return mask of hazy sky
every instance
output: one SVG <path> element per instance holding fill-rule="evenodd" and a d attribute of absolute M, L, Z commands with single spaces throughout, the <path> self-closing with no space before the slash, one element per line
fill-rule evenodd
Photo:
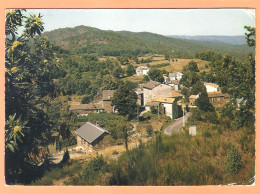
<path fill-rule="evenodd" d="M 80 26 L 79 25 L 89 26 L 104 30 L 110 30 L 119 31 L 124 30 L 136 32 L 141 32 L 145 31 L 165 35 L 244 35 L 245 31 L 243 27 L 246 25 L 251 26 L 255 26 L 255 10 L 251 9 L 36 9 L 28 9 L 27 13 L 41 13 L 43 16 L 45 31 L 50 31 L 59 28 Z"/>

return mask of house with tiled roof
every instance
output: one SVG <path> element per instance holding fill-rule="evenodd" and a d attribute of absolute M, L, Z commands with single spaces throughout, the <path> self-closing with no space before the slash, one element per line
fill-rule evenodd
<path fill-rule="evenodd" d="M 192 95 L 190 96 L 189 97 L 189 106 L 192 107 L 196 107 L 195 104 L 196 99 L 200 96 L 198 95 Z"/>
<path fill-rule="evenodd" d="M 183 97 L 183 95 L 173 90 L 172 93 L 172 97 L 174 98 Z"/>
<path fill-rule="evenodd" d="M 206 86 L 207 93 L 212 92 L 216 92 L 220 91 L 220 89 L 219 85 L 218 85 L 214 83 L 204 83 L 205 88 Z"/>
<path fill-rule="evenodd" d="M 180 114 L 181 116 L 180 110 L 181 112 L 181 106 L 178 105 L 177 102 L 176 98 L 166 97 L 154 97 L 156 98 L 151 98 L 147 104 L 150 105 L 150 103 L 157 103 L 157 107 L 161 109 L 162 109 L 162 113 L 168 116 L 172 119 L 175 119 L 179 117 Z"/>
<path fill-rule="evenodd" d="M 149 81 L 141 86 L 143 93 L 143 104 L 145 105 L 149 100 L 150 99 L 156 97 L 164 96 L 165 97 L 171 97 L 172 95 L 172 91 L 171 86 L 154 81 Z"/>

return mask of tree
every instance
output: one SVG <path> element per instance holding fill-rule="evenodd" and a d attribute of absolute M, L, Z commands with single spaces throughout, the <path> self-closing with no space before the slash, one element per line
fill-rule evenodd
<path fill-rule="evenodd" d="M 196 95 L 202 92 L 202 91 L 206 91 L 206 86 L 205 88 L 204 84 L 199 81 L 196 82 L 196 83 L 192 85 L 191 92 L 189 93 Z"/>
<path fill-rule="evenodd" d="M 103 91 L 104 90 L 113 90 L 117 89 L 118 85 L 118 83 L 116 79 L 111 75 L 105 75 L 103 78 L 103 82 L 101 87 Z"/>
<path fill-rule="evenodd" d="M 128 77 L 134 75 L 135 73 L 135 68 L 132 64 L 128 64 L 127 66 L 126 73 Z"/>
<path fill-rule="evenodd" d="M 242 166 L 242 161 L 241 156 L 238 149 L 235 147 L 231 147 L 228 152 L 228 153 L 226 161 L 226 166 L 225 171 L 233 175 L 237 174 L 241 168 Z"/>
<path fill-rule="evenodd" d="M 52 67 L 55 67 L 59 62 L 57 58 L 52 53 L 52 47 L 49 43 L 46 38 L 42 38 L 36 39 L 36 36 L 41 34 L 44 28 L 40 13 L 37 17 L 34 13 L 27 16 L 22 15 L 25 10 L 6 10 L 5 41 L 5 88 L 6 117 L 5 136 L 5 175 L 7 184 L 18 183 L 28 183 L 38 175 L 33 173 L 39 163 L 44 161 L 48 155 L 48 151 L 47 146 L 50 141 L 51 133 L 50 129 L 51 125 L 47 115 L 44 111 L 44 104 L 46 103 L 42 97 L 47 96 L 54 96 Z M 18 28 L 24 26 L 23 32 L 18 35 Z M 29 40 L 32 47 L 28 46 Z"/>
<path fill-rule="evenodd" d="M 244 27 L 248 32 L 245 33 L 248 46 L 253 47 L 255 47 L 255 27 L 245 26 Z"/>
<path fill-rule="evenodd" d="M 144 79 L 141 81 L 146 82 L 150 81 L 149 77 L 146 75 L 144 75 L 143 78 Z"/>
<path fill-rule="evenodd" d="M 137 95 L 134 90 L 129 88 L 126 83 L 122 84 L 121 84 L 114 94 L 112 101 L 112 106 L 115 106 L 115 108 L 118 112 L 119 114 L 124 116 L 128 116 L 129 119 L 133 117 L 135 115 L 135 111 L 137 106 L 136 104 L 137 100 Z"/>
<path fill-rule="evenodd" d="M 184 71 L 183 74 L 182 79 L 181 77 L 180 83 L 184 85 L 186 87 L 190 87 L 198 81 L 199 81 L 199 78 L 196 72 L 186 71 Z"/>
<path fill-rule="evenodd" d="M 158 69 L 154 69 L 156 68 L 149 70 L 148 75 L 149 76 L 151 80 L 161 82 L 161 84 L 164 80 L 164 79 L 160 70 Z"/>
<path fill-rule="evenodd" d="M 190 61 L 187 66 L 186 65 L 187 70 L 194 72 L 199 72 L 199 70 L 196 62 L 192 61 Z"/>
<path fill-rule="evenodd" d="M 205 90 L 201 92 L 198 99 L 196 99 L 195 103 L 196 107 L 197 105 L 199 109 L 206 112 L 210 111 L 210 112 L 214 111 L 214 108 L 212 104 L 210 103 L 207 92 Z"/>
<path fill-rule="evenodd" d="M 120 78 L 120 76 L 123 76 L 124 72 L 122 68 L 120 66 L 118 67 L 114 70 L 113 74 L 115 78 Z"/>

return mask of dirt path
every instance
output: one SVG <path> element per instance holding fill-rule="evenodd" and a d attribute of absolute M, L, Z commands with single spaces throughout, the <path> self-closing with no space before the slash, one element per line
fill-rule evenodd
<path fill-rule="evenodd" d="M 98 154 L 102 154 L 104 157 L 108 157 L 110 159 L 116 159 L 122 152 L 126 151 L 125 146 L 123 145 L 113 145 L 115 146 L 110 146 L 105 148 L 101 150 L 94 151 L 90 153 L 83 153 L 71 151 L 71 149 L 69 149 L 70 155 L 70 159 L 82 159 L 86 160 L 90 159 Z M 52 162 L 57 164 L 58 163 L 62 160 L 64 154 L 64 150 L 59 152 L 51 155 L 50 159 Z M 131 149 L 138 146 L 139 144 L 140 143 L 136 140 L 128 143 L 128 149 Z M 148 141 L 148 138 L 142 138 L 142 142 L 144 142 L 144 143 Z"/>
<path fill-rule="evenodd" d="M 178 119 L 165 129 L 164 133 L 167 135 L 172 135 L 173 133 L 177 133 L 179 132 L 179 128 L 183 126 L 183 117 L 182 117 Z M 186 122 L 188 118 L 191 114 L 190 112 L 188 113 L 184 116 L 184 121 Z"/>

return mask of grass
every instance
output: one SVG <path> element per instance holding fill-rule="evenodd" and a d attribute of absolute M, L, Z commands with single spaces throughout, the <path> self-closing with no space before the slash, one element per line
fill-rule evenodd
<path fill-rule="evenodd" d="M 135 83 L 141 83 L 143 79 L 143 75 L 131 75 L 133 76 L 123 78 L 123 80 L 127 80 Z"/>
<path fill-rule="evenodd" d="M 199 59 L 181 59 L 177 58 L 177 63 L 174 59 L 174 63 L 172 60 L 165 60 L 165 58 L 161 55 L 156 55 L 156 57 L 153 57 L 153 61 L 149 63 L 147 63 L 151 65 L 151 66 L 160 64 L 165 63 L 170 63 L 170 65 L 158 69 L 164 69 L 168 71 L 169 72 L 174 72 L 179 71 L 177 72 L 182 72 L 184 66 L 188 64 L 191 61 L 195 61 L 197 64 L 200 71 L 208 71 L 208 68 L 205 68 L 205 65 L 210 63 L 207 61 L 206 61 Z M 133 60 L 132 62 L 135 66 L 139 66 L 148 65 L 145 63 L 136 64 Z M 139 62 L 142 58 L 144 59 L 148 59 L 146 58 L 152 57 L 152 55 L 148 55 L 144 57 L 139 57 Z"/>
<path fill-rule="evenodd" d="M 133 139 L 129 142 L 129 150 L 126 151 L 124 145 L 118 145 L 110 146 L 98 151 L 98 154 L 103 156 L 105 162 L 103 162 L 96 168 L 92 160 L 97 156 L 97 152 L 86 154 L 76 160 L 72 160 L 62 168 L 56 168 L 48 172 L 39 180 L 34 183 L 36 185 L 127 185 L 226 185 L 232 183 L 237 183 L 241 185 L 252 184 L 250 180 L 255 174 L 255 158 L 253 149 L 254 147 L 254 133 L 245 128 L 238 130 L 232 130 L 221 124 L 214 124 L 207 121 L 198 121 L 189 119 L 184 129 L 181 133 L 170 136 L 164 136 L 160 130 L 169 120 L 165 115 L 161 115 L 159 122 L 157 116 L 147 111 L 136 125 L 136 130 L 143 135 L 142 140 L 137 142 L 140 137 Z M 242 162 L 241 167 L 236 174 L 231 174 L 225 170 L 227 165 L 228 152 L 232 147 L 236 147 L 240 154 Z M 188 133 L 188 129 L 190 125 L 196 125 L 197 129 L 197 136 L 191 136 Z M 153 133 L 152 138 L 147 138 L 146 128 L 151 125 L 153 130 L 158 130 L 158 133 Z M 87 170 L 88 175 L 90 172 L 92 178 L 82 178 L 82 173 Z M 95 169 L 92 173 L 91 167 L 85 168 L 89 165 L 94 165 Z M 101 115 L 106 117 L 109 115 Z"/>
<path fill-rule="evenodd" d="M 158 116 L 157 114 L 153 114 L 150 112 L 146 112 L 148 113 L 143 114 L 141 118 L 140 116 L 140 122 L 137 123 L 137 127 L 136 129 L 137 131 L 143 133 L 141 134 L 146 134 L 146 130 L 147 126 L 151 125 L 154 132 L 156 131 L 159 132 L 161 130 L 165 123 L 166 123 L 170 120 L 171 122 L 171 119 L 165 115 L 160 115 L 160 119 L 158 121 Z"/>

